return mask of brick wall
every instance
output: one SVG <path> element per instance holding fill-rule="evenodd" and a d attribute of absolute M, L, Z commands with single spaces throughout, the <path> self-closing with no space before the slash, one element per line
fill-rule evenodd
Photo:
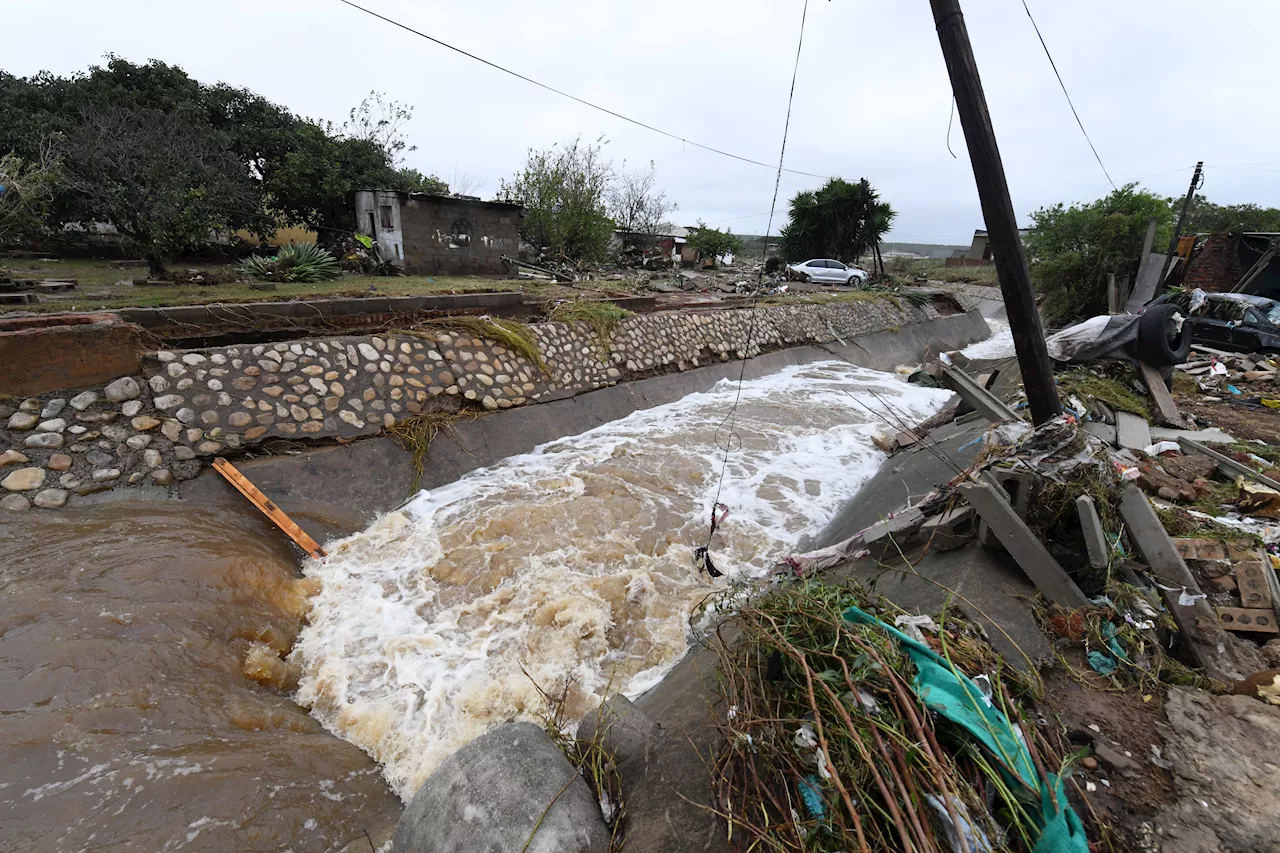
<path fill-rule="evenodd" d="M 403 202 L 401 213 L 406 271 L 413 274 L 500 275 L 507 272 L 500 256 L 515 256 L 518 251 L 521 210 L 518 206 L 412 194 Z"/>
<path fill-rule="evenodd" d="M 0 321 L 0 395 L 21 396 L 37 394 L 56 389 L 75 388 L 104 383 L 120 376 L 137 373 L 139 365 L 136 330 L 113 313 L 100 313 L 69 316 L 16 318 Z"/>
<path fill-rule="evenodd" d="M 1218 234 L 1207 237 L 1205 244 L 1192 260 L 1183 279 L 1183 284 L 1188 287 L 1198 287 L 1207 291 L 1230 291 L 1244 275 L 1248 268 L 1242 261 L 1239 243 L 1240 239 L 1238 235 Z"/>

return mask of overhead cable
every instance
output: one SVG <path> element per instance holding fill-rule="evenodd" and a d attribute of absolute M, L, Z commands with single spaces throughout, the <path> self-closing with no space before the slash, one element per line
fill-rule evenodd
<path fill-rule="evenodd" d="M 625 115 L 529 77 L 452 45 L 393 19 L 380 14 L 349 0 L 338 1 L 383 21 L 492 68 L 601 112 L 648 130 L 700 149 L 743 162 L 772 169 L 773 165 L 742 156 L 694 141 Z M 790 169 L 782 169 L 788 173 L 817 178 L 828 176 Z"/>
<path fill-rule="evenodd" d="M 1026 13 L 1030 19 L 1044 51 L 1049 61 L 1075 119 L 1097 161 L 1108 181 L 1114 189 L 1118 189 L 1108 172 L 1097 150 L 1089 136 L 1071 99 L 1061 75 L 1030 10 L 1027 4 L 1026 0 L 1022 0 L 1022 4 Z"/>

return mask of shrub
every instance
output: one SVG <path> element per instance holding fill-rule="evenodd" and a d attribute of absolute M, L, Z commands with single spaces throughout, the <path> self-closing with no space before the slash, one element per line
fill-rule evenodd
<path fill-rule="evenodd" d="M 339 263 L 330 252 L 313 244 L 300 244 L 292 243 L 281 247 L 274 257 L 255 255 L 244 260 L 238 268 L 241 273 L 260 280 L 295 283 L 311 283 L 336 279 L 340 273 Z"/>

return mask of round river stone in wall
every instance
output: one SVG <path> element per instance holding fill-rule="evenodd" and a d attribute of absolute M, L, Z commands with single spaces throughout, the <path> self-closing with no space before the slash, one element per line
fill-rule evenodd
<path fill-rule="evenodd" d="M 29 491 L 37 488 L 45 482 L 46 473 L 44 469 L 37 467 L 29 467 L 15 470 L 0 481 L 0 487 L 11 492 Z"/>

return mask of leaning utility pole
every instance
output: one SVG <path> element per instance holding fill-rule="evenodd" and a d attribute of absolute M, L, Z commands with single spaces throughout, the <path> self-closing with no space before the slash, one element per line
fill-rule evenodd
<path fill-rule="evenodd" d="M 959 115 L 969 151 L 997 274 L 1006 308 L 1033 423 L 1039 425 L 1061 413 L 1061 407 L 1031 286 L 1027 264 L 1016 224 L 1016 218 L 976 63 L 958 0 L 930 0 Z"/>
<path fill-rule="evenodd" d="M 1171 238 L 1162 270 L 1157 286 L 1163 283 L 1169 274 L 1180 237 L 1195 191 L 1199 189 L 1203 166 L 1203 161 L 1198 161 L 1190 183 L 1188 192 L 1184 200 L 1177 224 Z"/>

